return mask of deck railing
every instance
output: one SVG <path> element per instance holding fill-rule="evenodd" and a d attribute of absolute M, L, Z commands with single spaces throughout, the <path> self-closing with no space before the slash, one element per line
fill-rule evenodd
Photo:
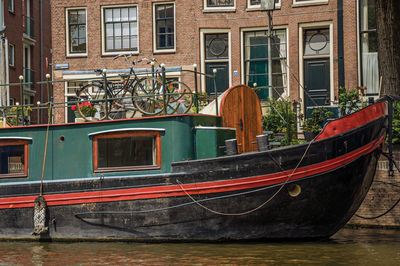
<path fill-rule="evenodd" d="M 34 82 L 34 72 L 29 69 L 24 69 L 24 75 L 20 75 L 20 83 L 0 84 L 0 90 L 6 90 L 3 88 L 8 87 L 12 90 L 20 90 L 20 99 L 25 99 L 25 87 L 33 88 L 36 83 L 47 88 L 47 93 L 48 97 L 47 102 L 43 103 L 39 102 L 32 104 L 26 104 L 22 101 L 9 106 L 0 106 L 0 118 L 3 122 L 3 126 L 17 126 L 35 124 L 39 124 L 40 118 L 43 112 L 49 114 L 49 123 L 53 123 L 54 109 L 59 108 L 69 108 L 73 105 L 79 104 L 77 100 L 61 102 L 54 102 L 52 90 L 52 84 L 70 82 L 74 80 L 52 80 L 49 74 L 46 75 L 46 81 Z M 197 71 L 197 68 L 194 64 L 193 70 L 180 70 L 183 72 L 192 73 L 194 80 L 194 89 L 190 89 L 190 93 L 193 98 L 193 106 L 189 112 L 198 113 L 202 107 L 215 100 L 216 108 L 216 115 L 218 115 L 218 101 L 215 99 L 218 97 L 215 79 L 216 77 L 216 72 L 212 75 L 208 75 Z M 200 76 L 205 76 L 214 79 L 214 85 L 215 95 L 211 96 L 200 93 L 197 82 Z M 136 73 L 137 76 L 151 76 L 155 77 L 159 75 L 164 89 L 167 84 L 167 72 L 164 66 L 161 70 L 157 70 L 152 67 L 152 70 L 141 73 Z M 105 86 L 116 78 L 121 78 L 120 75 L 107 74 L 105 70 L 100 79 L 101 83 Z M 109 106 L 108 102 L 123 99 L 130 99 L 135 100 L 139 98 L 147 97 L 156 95 L 146 95 L 134 96 L 132 95 L 127 97 L 106 98 L 100 101 L 106 101 L 105 106 Z M 162 90 L 162 98 L 166 107 L 166 102 L 167 97 L 182 94 L 178 92 L 170 93 L 166 90 Z M 75 80 L 81 82 L 91 82 L 95 80 L 99 81 L 99 77 Z M 165 108 L 159 115 L 168 115 L 175 114 Z M 30 121 L 30 117 L 38 117 L 37 121 Z M 108 119 L 108 112 L 106 116 Z"/>

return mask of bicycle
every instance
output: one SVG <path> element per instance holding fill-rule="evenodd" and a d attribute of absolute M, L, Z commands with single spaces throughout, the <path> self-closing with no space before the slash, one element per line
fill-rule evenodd
<path fill-rule="evenodd" d="M 193 93 L 192 92 L 188 85 L 181 81 L 177 80 L 166 80 L 166 93 L 167 91 L 166 111 L 167 114 L 182 113 L 188 113 L 194 101 Z M 162 68 L 157 59 L 153 57 L 154 58 L 148 59 L 148 64 L 152 63 L 155 64 L 159 64 L 154 73 L 154 77 L 162 81 L 162 74 L 161 70 Z"/>
<path fill-rule="evenodd" d="M 96 112 L 95 116 L 100 120 L 109 119 L 116 119 L 133 118 L 137 111 L 147 114 L 154 115 L 159 113 L 163 110 L 158 107 L 161 99 L 160 93 L 162 90 L 162 81 L 152 77 L 139 78 L 136 73 L 133 66 L 142 61 L 147 60 L 146 58 L 138 60 L 133 60 L 131 64 L 129 60 L 134 54 L 122 54 L 114 57 L 114 60 L 123 56 L 130 67 L 130 74 L 120 74 L 119 76 L 124 82 L 108 82 L 106 88 L 102 82 L 93 82 L 86 85 L 79 89 L 76 93 L 78 100 L 77 109 L 82 117 L 87 120 L 88 116 L 87 107 L 90 106 L 94 108 Z M 102 69 L 94 70 L 96 74 L 104 74 Z"/>

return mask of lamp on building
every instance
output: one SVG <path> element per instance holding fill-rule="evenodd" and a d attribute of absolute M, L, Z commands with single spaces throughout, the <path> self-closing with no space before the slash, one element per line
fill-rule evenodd
<path fill-rule="evenodd" d="M 261 0 L 260 3 L 261 10 L 274 10 L 275 8 L 275 0 Z"/>

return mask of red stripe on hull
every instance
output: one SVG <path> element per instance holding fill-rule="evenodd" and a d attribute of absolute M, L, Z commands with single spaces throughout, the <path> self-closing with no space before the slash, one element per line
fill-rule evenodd
<path fill-rule="evenodd" d="M 373 142 L 347 154 L 324 162 L 300 168 L 295 171 L 292 170 L 259 176 L 219 181 L 208 182 L 192 184 L 174 185 L 113 190 L 88 192 L 46 195 L 44 196 L 48 206 L 64 205 L 103 202 L 124 201 L 130 200 L 158 198 L 178 196 L 184 196 L 188 193 L 193 195 L 196 194 L 205 194 L 234 191 L 264 187 L 285 183 L 290 180 L 296 180 L 330 171 L 351 162 L 359 157 L 372 152 L 385 140 L 383 135 L 379 140 Z M 0 209 L 16 208 L 33 207 L 36 196 L 27 196 L 23 197 L 0 198 Z"/>
<path fill-rule="evenodd" d="M 316 141 L 335 136 L 346 132 L 352 129 L 359 127 L 375 120 L 388 114 L 388 108 L 386 102 L 380 102 L 369 106 L 359 111 L 352 114 L 336 120 L 331 122 L 326 125 L 321 133 L 316 137 Z"/>

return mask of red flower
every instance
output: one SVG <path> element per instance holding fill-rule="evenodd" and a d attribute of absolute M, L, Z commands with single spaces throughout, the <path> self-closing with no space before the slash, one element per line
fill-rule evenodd
<path fill-rule="evenodd" d="M 77 107 L 78 106 L 75 105 L 71 106 L 71 110 L 74 111 L 78 110 L 77 109 Z"/>

